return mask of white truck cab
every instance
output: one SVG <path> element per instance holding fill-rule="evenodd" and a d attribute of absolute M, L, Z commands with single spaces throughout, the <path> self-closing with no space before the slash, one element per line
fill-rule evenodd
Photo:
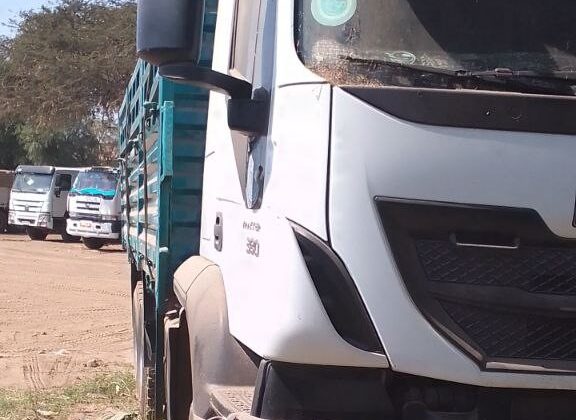
<path fill-rule="evenodd" d="M 84 245 L 90 249 L 99 249 L 107 243 L 119 241 L 120 235 L 120 217 L 121 213 L 120 198 L 118 193 L 119 183 L 119 171 L 111 167 L 93 167 L 81 171 L 78 176 L 68 197 L 68 204 L 69 218 L 67 222 L 67 231 L 69 235 L 82 237 Z"/>
<path fill-rule="evenodd" d="M 16 170 L 16 174 L 11 192 L 9 208 L 9 224 L 25 227 L 28 235 L 33 240 L 44 240 L 50 232 L 58 232 L 64 241 L 72 241 L 76 238 L 67 234 L 66 230 L 67 208 L 67 200 L 69 192 L 81 168 L 61 168 L 50 166 L 33 166 L 21 165 Z"/>
<path fill-rule="evenodd" d="M 576 411 L 576 117 L 576 2 L 437 0 L 239 0 L 215 2 L 194 0 L 138 0 L 138 51 L 141 58 L 158 67 L 159 75 L 180 84 L 211 89 L 205 139 L 198 134 L 202 113 L 178 97 L 144 113 L 142 134 L 129 140 L 135 145 L 126 155 L 132 244 L 132 280 L 138 390 L 157 419 L 378 420 L 572 420 Z M 186 223 L 165 204 L 158 211 L 147 198 L 156 193 L 154 170 L 188 199 L 201 188 L 201 223 Z M 196 255 L 177 254 L 182 244 L 171 239 L 182 231 L 199 248 Z M 173 276 L 154 273 L 151 249 L 175 268 Z M 177 123 L 188 123 L 169 140 L 169 127 L 153 130 L 155 120 L 168 121 L 171 115 Z M 194 149 L 171 165 L 170 158 L 191 143 Z M 201 161 L 201 175 L 186 169 Z M 160 135 L 166 143 L 150 147 Z M 126 97 L 137 104 L 133 89 Z"/>
<path fill-rule="evenodd" d="M 0 234 L 6 231 L 8 227 L 8 207 L 9 203 L 10 191 L 13 181 L 14 177 L 14 171 L 4 170 L 0 170 Z"/>

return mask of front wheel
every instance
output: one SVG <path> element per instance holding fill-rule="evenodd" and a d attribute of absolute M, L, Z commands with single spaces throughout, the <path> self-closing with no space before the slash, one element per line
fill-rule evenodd
<path fill-rule="evenodd" d="M 85 247 L 92 250 L 98 250 L 102 248 L 105 244 L 105 241 L 101 239 L 97 238 L 83 238 L 82 240 Z"/>
<path fill-rule="evenodd" d="M 62 231 L 60 234 L 63 241 L 67 243 L 72 243 L 79 242 L 81 239 L 81 237 L 75 236 L 69 234 L 65 231 Z"/>
<path fill-rule="evenodd" d="M 42 229 L 34 228 L 27 228 L 26 231 L 27 234 L 32 241 L 44 241 L 48 235 L 48 232 Z"/>
<path fill-rule="evenodd" d="M 154 394 L 155 390 L 155 370 L 149 361 L 149 357 L 146 350 L 146 336 L 144 314 L 144 291 L 142 281 L 138 281 L 133 292 L 132 298 L 133 312 L 132 310 L 134 363 L 136 383 L 136 391 L 140 404 L 140 418 L 144 420 L 154 420 L 155 416 L 154 412 L 155 402 Z"/>

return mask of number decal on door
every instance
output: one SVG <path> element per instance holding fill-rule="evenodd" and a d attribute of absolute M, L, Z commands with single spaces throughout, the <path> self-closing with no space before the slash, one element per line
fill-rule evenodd
<path fill-rule="evenodd" d="M 255 257 L 259 257 L 260 253 L 260 247 L 259 240 L 251 238 L 247 238 L 247 244 L 246 253 Z"/>

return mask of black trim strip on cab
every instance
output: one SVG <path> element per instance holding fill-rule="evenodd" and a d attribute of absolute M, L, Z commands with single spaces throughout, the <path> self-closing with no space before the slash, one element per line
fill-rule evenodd
<path fill-rule="evenodd" d="M 311 232 L 292 221 L 291 224 L 308 270 L 326 312 L 338 334 L 351 345 L 362 350 L 375 353 L 384 354 L 384 350 L 367 309 L 354 281 L 348 271 L 343 262 L 330 246 Z"/>
<path fill-rule="evenodd" d="M 371 87 L 342 86 L 341 89 L 361 100 L 383 111 L 401 119 L 418 123 L 440 126 L 554 134 L 576 134 L 576 97 L 484 91 L 409 88 L 388 86 L 375 88 Z"/>

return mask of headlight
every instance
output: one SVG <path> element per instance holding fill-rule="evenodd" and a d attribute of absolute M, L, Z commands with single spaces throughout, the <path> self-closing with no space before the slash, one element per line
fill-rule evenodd
<path fill-rule="evenodd" d="M 14 212 L 13 211 L 9 211 L 8 218 L 8 223 L 10 224 L 14 224 L 16 221 L 16 216 Z"/>

